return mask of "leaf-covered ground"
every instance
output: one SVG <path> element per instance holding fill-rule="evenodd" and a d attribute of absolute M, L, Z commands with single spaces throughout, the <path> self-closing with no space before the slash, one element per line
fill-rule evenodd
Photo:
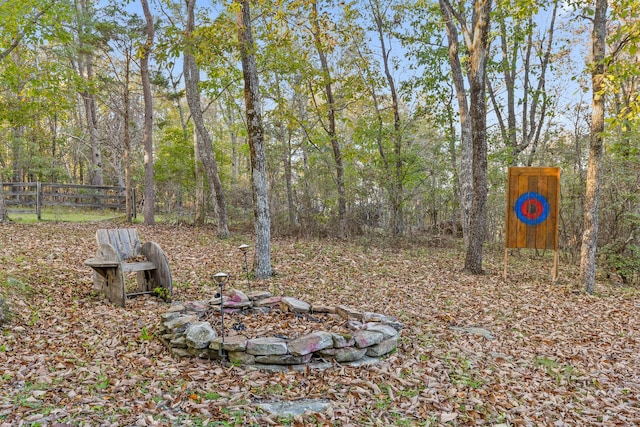
<path fill-rule="evenodd" d="M 575 267 L 561 263 L 559 283 L 550 282 L 551 259 L 525 251 L 511 255 L 509 281 L 502 280 L 502 250 L 485 251 L 486 274 L 480 277 L 462 274 L 462 254 L 453 243 L 443 247 L 407 243 L 381 246 L 369 241 L 347 242 L 324 240 L 275 239 L 272 246 L 272 263 L 278 275 L 267 281 L 253 283 L 253 289 L 267 289 L 277 295 L 293 295 L 309 302 L 336 303 L 397 316 L 405 325 L 399 350 L 374 367 L 334 367 L 321 371 L 274 373 L 219 364 L 208 360 L 171 358 L 153 334 L 157 331 L 158 317 L 167 304 L 151 296 L 128 300 L 125 309 L 114 306 L 92 292 L 92 273 L 82 262 L 95 253 L 94 230 L 117 224 L 43 224 L 0 226 L 0 294 L 11 301 L 13 318 L 0 337 L 0 426 L 27 425 L 261 425 L 411 426 L 415 425 L 588 426 L 640 425 L 640 294 L 637 290 L 613 287 L 604 280 L 597 284 L 595 297 L 574 291 Z M 233 287 L 246 288 L 238 245 L 251 242 L 246 235 L 218 241 L 213 229 L 160 225 L 153 227 L 137 226 L 143 240 L 157 241 L 168 255 L 174 280 L 174 300 L 208 299 L 218 290 L 211 275 L 221 270 L 231 274 Z M 267 401 L 294 401 L 304 398 L 326 398 L 332 403 L 328 412 L 285 418 L 262 412 L 256 404 Z M 486 328 L 494 339 L 452 328 Z"/>

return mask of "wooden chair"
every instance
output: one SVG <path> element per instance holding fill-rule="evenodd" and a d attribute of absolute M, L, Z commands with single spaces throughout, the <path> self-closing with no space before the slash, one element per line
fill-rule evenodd
<path fill-rule="evenodd" d="M 155 294 L 161 297 L 166 301 L 170 301 L 172 294 L 172 278 L 166 255 L 156 242 L 151 242 L 141 244 L 136 228 L 126 229 L 99 229 L 96 233 L 98 249 L 95 257 L 86 260 L 84 264 L 94 269 L 94 289 L 101 292 L 113 303 L 124 307 L 126 298 L 132 296 L 146 294 Z M 138 287 L 136 291 L 127 294 L 124 274 L 129 272 L 136 272 Z"/>

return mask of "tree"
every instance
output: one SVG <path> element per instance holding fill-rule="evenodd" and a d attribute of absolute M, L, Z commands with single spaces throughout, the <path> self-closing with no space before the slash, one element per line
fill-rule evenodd
<path fill-rule="evenodd" d="M 368 0 L 368 5 L 374 21 L 380 46 L 384 71 L 391 98 L 391 106 L 393 114 L 393 128 L 391 135 L 393 154 L 389 160 L 382 145 L 378 143 L 380 152 L 389 182 L 388 186 L 391 211 L 391 227 L 392 235 L 398 236 L 403 234 L 404 226 L 403 218 L 404 190 L 403 182 L 404 178 L 403 140 L 401 124 L 399 100 L 395 81 L 391 72 L 390 59 L 390 50 L 385 41 L 385 26 L 382 20 L 386 14 L 381 11 L 379 0 Z"/>
<path fill-rule="evenodd" d="M 445 23 L 449 45 L 449 59 L 458 101 L 463 150 L 463 166 L 461 172 L 462 183 L 463 210 L 467 219 L 462 223 L 466 239 L 465 271 L 480 275 L 482 271 L 482 254 L 485 231 L 487 188 L 487 144 L 485 86 L 487 57 L 489 49 L 489 39 L 491 0 L 474 0 L 472 6 L 471 26 L 467 21 L 467 17 L 459 12 L 460 8 L 454 8 L 448 0 L 439 0 L 440 7 Z M 460 55 L 465 55 L 466 72 L 469 85 L 469 94 L 467 98 Z M 466 50 L 460 53 L 458 38 L 458 28 L 456 24 L 460 26 Z M 472 204 L 468 205 L 469 193 Z"/>
<path fill-rule="evenodd" d="M 326 123 L 321 123 L 328 136 L 332 147 L 336 170 L 336 175 L 335 180 L 338 193 L 338 236 L 342 238 L 346 236 L 347 221 L 346 214 L 346 196 L 343 159 L 341 148 L 336 128 L 336 102 L 334 98 L 332 79 L 327 57 L 327 46 L 328 42 L 324 39 L 325 36 L 321 30 L 321 26 L 318 7 L 317 0 L 311 0 L 311 10 L 309 19 L 315 47 L 320 61 L 322 73 L 322 78 L 327 105 L 326 114 Z"/>
<path fill-rule="evenodd" d="M 144 105 L 144 126 L 143 135 L 145 155 L 144 162 L 145 174 L 144 183 L 145 185 L 143 211 L 144 221 L 146 225 L 153 225 L 155 222 L 154 212 L 155 206 L 155 192 L 153 170 L 153 100 L 149 72 L 149 59 L 154 39 L 154 27 L 153 18 L 150 11 L 147 0 L 140 0 L 146 23 L 146 40 L 142 48 L 140 64 L 140 68 L 143 91 Z"/>
<path fill-rule="evenodd" d="M 110 61 L 114 66 L 113 79 L 117 84 L 114 92 L 118 94 L 112 97 L 111 109 L 117 113 L 118 117 L 116 121 L 121 126 L 117 126 L 117 136 L 111 138 L 112 145 L 106 148 L 111 152 L 113 165 L 118 165 L 123 161 L 124 175 L 124 183 L 118 169 L 118 182 L 125 187 L 126 222 L 131 223 L 133 219 L 132 162 L 132 155 L 133 142 L 131 125 L 133 120 L 132 105 L 132 67 L 134 63 L 135 47 L 143 35 L 140 30 L 143 26 L 139 16 L 135 15 L 130 15 L 116 7 L 108 9 L 112 22 L 102 22 L 101 26 L 102 32 L 108 32 L 111 47 L 119 53 Z"/>
<path fill-rule="evenodd" d="M 591 85 L 592 89 L 591 108 L 591 133 L 589 139 L 589 160 L 587 166 L 586 190 L 584 208 L 584 222 L 580 255 L 580 282 L 586 292 L 592 294 L 594 290 L 596 263 L 596 251 L 598 244 L 598 214 L 600 202 L 600 173 L 604 140 L 605 101 L 607 64 L 606 56 L 607 40 L 607 0 L 596 0 L 593 16 L 593 29 L 591 35 Z M 613 61 L 614 53 L 608 62 Z"/>
<path fill-rule="evenodd" d="M 250 9 L 248 0 L 243 0 L 234 5 L 236 9 L 236 20 L 238 27 L 238 41 L 242 64 L 247 127 L 250 150 L 252 187 L 254 211 L 254 227 L 256 235 L 256 277 L 263 279 L 273 275 L 270 257 L 270 216 L 267 189 L 266 158 L 259 92 L 259 86 L 258 73 L 254 51 L 255 47 L 252 34 Z"/>
<path fill-rule="evenodd" d="M 197 152 L 204 166 L 209 184 L 212 198 L 215 202 L 215 209 L 217 220 L 217 233 L 219 237 L 224 238 L 230 237 L 227 224 L 226 205 L 222 184 L 220 180 L 211 137 L 204 124 L 200 99 L 199 82 L 199 69 L 192 51 L 192 39 L 185 44 L 183 67 L 187 100 L 197 135 L 195 142 L 198 148 Z M 195 6 L 196 0 L 186 0 L 187 21 L 184 35 L 188 38 L 192 37 L 195 25 Z"/>
<path fill-rule="evenodd" d="M 86 126 L 89 136 L 91 152 L 91 164 L 90 177 L 92 185 L 100 186 L 104 184 L 103 179 L 103 173 L 102 152 L 100 140 L 98 136 L 98 124 L 96 100 L 95 94 L 94 55 L 95 45 L 92 36 L 92 27 L 94 23 L 94 13 L 93 5 L 84 0 L 80 0 L 76 3 L 78 42 L 78 49 L 77 66 L 78 72 L 86 81 L 85 86 L 81 92 L 85 113 Z"/>
<path fill-rule="evenodd" d="M 0 65 L 4 65 L 6 59 L 16 51 L 21 44 L 28 44 L 35 38 L 41 42 L 56 39 L 62 41 L 68 40 L 68 31 L 63 27 L 69 11 L 67 2 L 50 0 L 44 2 L 36 0 L 25 0 L 18 2 L 3 2 L 0 6 Z M 0 223 L 5 223 L 9 220 L 3 190 L 2 168 L 5 164 L 3 159 L 0 155 Z M 11 80 L 19 80 L 18 75 L 9 76 Z"/>
<path fill-rule="evenodd" d="M 506 107 L 502 103 L 492 78 L 487 78 L 487 87 L 502 139 L 509 152 L 509 164 L 516 165 L 522 152 L 529 149 L 531 154 L 522 162 L 530 167 L 541 138 L 543 125 L 548 121 L 550 113 L 549 107 L 551 100 L 547 87 L 548 73 L 552 63 L 553 48 L 559 44 L 554 40 L 557 13 L 559 6 L 558 1 L 553 0 L 550 21 L 539 40 L 534 38 L 534 32 L 538 27 L 534 20 L 541 6 L 538 1 L 515 2 L 507 1 L 497 1 L 495 17 L 498 29 L 499 52 L 497 62 L 493 65 L 496 69 L 495 77 L 502 73 L 502 85 L 506 98 Z"/>

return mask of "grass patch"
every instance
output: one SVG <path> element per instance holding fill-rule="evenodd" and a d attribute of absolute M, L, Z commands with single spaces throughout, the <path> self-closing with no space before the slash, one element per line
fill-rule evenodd
<path fill-rule="evenodd" d="M 41 209 L 41 221 L 64 222 L 90 222 L 112 220 L 125 217 L 122 212 L 109 209 L 98 209 L 92 210 L 67 207 L 60 207 L 53 206 Z M 24 224 L 39 223 L 36 213 L 13 213 L 9 212 L 9 219 L 14 222 Z M 140 218 L 133 221 L 140 222 Z"/>

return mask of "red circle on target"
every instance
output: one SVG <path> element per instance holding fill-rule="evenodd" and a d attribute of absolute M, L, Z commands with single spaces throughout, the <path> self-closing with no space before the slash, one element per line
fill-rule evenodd
<path fill-rule="evenodd" d="M 522 215 L 527 218 L 533 220 L 540 216 L 544 209 L 542 204 L 539 200 L 535 199 L 528 199 L 522 203 L 521 210 Z"/>

